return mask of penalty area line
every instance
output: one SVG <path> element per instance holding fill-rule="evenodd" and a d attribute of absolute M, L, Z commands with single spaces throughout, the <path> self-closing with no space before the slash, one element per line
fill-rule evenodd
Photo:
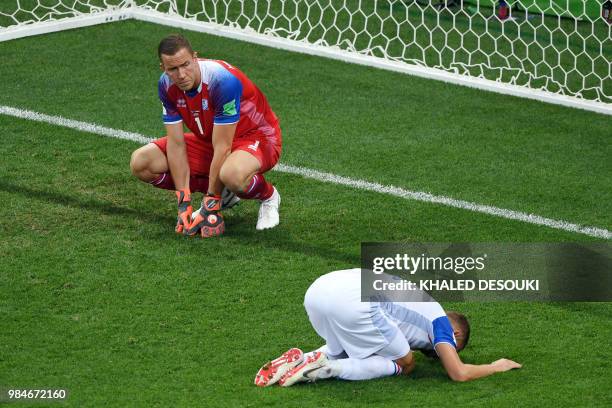
<path fill-rule="evenodd" d="M 434 195 L 429 193 L 409 190 L 399 187 L 364 181 L 306 168 L 279 163 L 273 170 L 285 173 L 297 175 L 322 182 L 340 185 L 362 190 L 384 194 L 406 199 L 442 205 L 528 223 L 599 238 L 612 239 L 612 232 L 603 228 L 580 225 L 561 220 L 555 220 L 532 214 L 459 200 L 444 196 Z M 103 136 L 132 141 L 143 144 L 150 142 L 152 139 L 141 134 L 105 127 L 91 123 L 79 121 L 61 117 L 0 105 L 0 114 L 35 121 L 41 122 Z"/>

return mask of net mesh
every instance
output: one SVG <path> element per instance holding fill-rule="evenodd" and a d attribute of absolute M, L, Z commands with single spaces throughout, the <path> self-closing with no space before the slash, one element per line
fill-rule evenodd
<path fill-rule="evenodd" d="M 134 2 L 130 0 L 2 0 L 0 3 L 0 30 L 31 24 L 62 19 L 106 11 L 125 8 Z"/>
<path fill-rule="evenodd" d="M 541 90 L 603 103 L 612 103 L 612 24 L 604 18 L 605 8 L 600 0 L 525 0 L 512 2 L 485 0 L 384 0 L 376 1 L 354 0 L 45 0 L 9 0 L 0 3 L 0 31 L 11 27 L 114 9 L 137 7 L 205 23 L 217 24 L 246 32 L 274 36 L 305 43 L 324 46 L 409 64 L 440 69 L 448 72 Z"/>

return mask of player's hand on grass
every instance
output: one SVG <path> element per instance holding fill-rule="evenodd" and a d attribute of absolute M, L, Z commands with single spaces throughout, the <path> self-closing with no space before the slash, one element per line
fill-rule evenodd
<path fill-rule="evenodd" d="M 508 359 L 500 359 L 495 361 L 491 364 L 494 368 L 495 368 L 497 372 L 503 372 L 508 371 L 512 369 L 517 369 L 522 367 L 522 365 L 518 363 Z"/>
<path fill-rule="evenodd" d="M 222 201 L 221 196 L 207 194 L 203 200 L 202 205 L 198 211 L 194 213 L 194 217 L 191 221 L 187 234 L 194 235 L 199 231 L 202 237 L 205 238 L 216 236 L 223 234 L 225 230 L 224 218 L 220 212 Z"/>
<path fill-rule="evenodd" d="M 175 229 L 176 233 L 182 234 L 186 234 L 191 221 L 191 217 L 193 210 L 191 204 L 191 194 L 189 189 L 182 190 L 176 191 L 176 193 L 178 204 L 178 210 L 177 223 Z"/>

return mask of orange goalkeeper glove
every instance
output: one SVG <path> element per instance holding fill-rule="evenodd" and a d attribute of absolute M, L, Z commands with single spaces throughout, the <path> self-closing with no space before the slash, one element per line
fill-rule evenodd
<path fill-rule="evenodd" d="M 175 229 L 176 233 L 182 234 L 186 234 L 188 230 L 191 221 L 191 217 L 193 210 L 191 204 L 191 194 L 189 189 L 182 190 L 175 191 L 177 198 L 178 204 L 178 208 L 177 223 Z"/>
<path fill-rule="evenodd" d="M 196 211 L 189 227 L 187 234 L 194 235 L 199 231 L 202 237 L 205 238 L 216 236 L 223 234 L 225 230 L 224 218 L 220 212 L 222 201 L 221 196 L 217 196 L 208 194 L 204 197 L 201 208 Z"/>

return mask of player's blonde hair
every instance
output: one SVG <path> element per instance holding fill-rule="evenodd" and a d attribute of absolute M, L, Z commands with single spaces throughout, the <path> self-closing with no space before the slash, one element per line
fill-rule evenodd
<path fill-rule="evenodd" d="M 455 330 L 459 330 L 460 334 L 457 339 L 457 350 L 459 351 L 463 349 L 467 346 L 469 340 L 470 334 L 470 325 L 468 320 L 466 316 L 460 313 L 453 311 L 448 311 L 447 315 L 452 325 Z"/>

